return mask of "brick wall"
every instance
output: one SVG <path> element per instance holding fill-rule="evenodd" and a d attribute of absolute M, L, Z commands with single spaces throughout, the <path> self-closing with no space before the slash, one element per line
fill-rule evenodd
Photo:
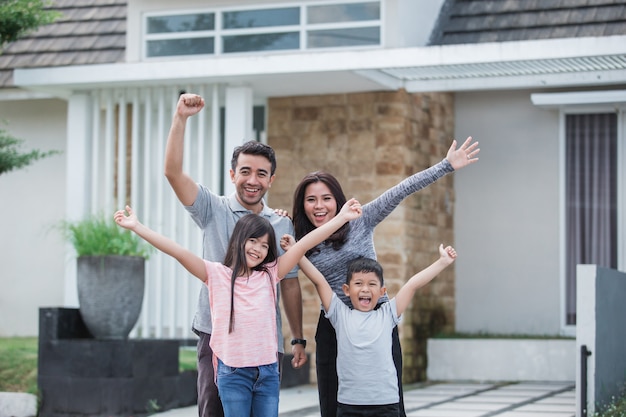
<path fill-rule="evenodd" d="M 348 198 L 355 197 L 365 204 L 406 177 L 441 161 L 452 141 L 454 126 L 452 94 L 429 93 L 413 94 L 400 90 L 393 92 L 377 92 L 313 96 L 272 98 L 268 103 L 268 143 L 276 150 L 278 163 L 275 181 L 268 195 L 270 207 L 292 210 L 293 192 L 304 174 L 322 169 L 330 172 L 338 178 Z M 375 231 L 375 242 L 378 258 L 385 270 L 386 283 L 390 296 L 394 296 L 405 281 L 436 259 L 438 243 L 453 244 L 453 216 L 454 202 L 453 175 L 449 175 L 406 199 Z M 405 313 L 399 329 L 404 359 L 404 382 L 423 381 L 426 377 L 426 340 L 429 335 L 443 329 L 454 330 L 454 275 L 451 267 L 426 287 L 418 291 L 409 310 Z M 304 337 L 311 343 L 306 352 L 311 353 L 311 380 L 315 381 L 314 337 L 320 305 L 316 292 L 306 277 L 301 275 L 304 312 Z M 288 325 L 284 319 L 285 340 L 290 341 Z"/>

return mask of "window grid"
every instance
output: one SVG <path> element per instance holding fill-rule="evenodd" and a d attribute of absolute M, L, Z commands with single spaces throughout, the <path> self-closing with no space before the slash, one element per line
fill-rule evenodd
<path fill-rule="evenodd" d="M 327 5 L 352 4 L 365 4 L 370 3 L 377 4 L 379 8 L 379 19 L 375 20 L 351 21 L 307 24 L 307 10 L 309 6 L 319 6 L 319 3 L 274 4 L 274 5 L 242 7 L 233 9 L 229 8 L 217 9 L 187 10 L 176 13 L 152 13 L 144 15 L 143 34 L 143 59 L 149 59 L 186 56 L 209 56 L 239 53 L 267 53 L 273 51 L 291 51 L 313 49 L 324 49 L 367 48 L 380 47 L 382 43 L 383 30 L 382 26 L 384 9 L 383 0 L 372 1 L 364 0 L 344 0 L 323 4 Z M 288 7 L 298 7 L 300 12 L 300 25 L 268 26 L 248 28 L 223 29 L 223 13 L 228 12 L 290 8 Z M 299 39 L 299 47 L 284 49 L 263 49 L 239 52 L 224 52 L 224 39 L 233 36 L 280 34 L 288 33 L 298 33 Z M 210 30 L 179 32 L 149 33 L 147 31 L 149 18 L 185 15 L 195 14 L 214 14 L 215 30 Z M 378 42 L 351 45 L 313 46 L 308 45 L 308 37 L 314 32 L 328 30 L 346 30 L 360 28 L 374 28 L 378 30 Z M 212 38 L 214 43 L 212 54 L 165 54 L 150 56 L 147 45 L 151 42 L 191 39 Z"/>

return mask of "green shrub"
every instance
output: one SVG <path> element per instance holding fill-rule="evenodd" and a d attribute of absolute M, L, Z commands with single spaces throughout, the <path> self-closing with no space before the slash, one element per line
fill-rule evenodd
<path fill-rule="evenodd" d="M 626 390 L 623 389 L 620 394 L 618 398 L 613 398 L 613 401 L 608 405 L 601 407 L 594 413 L 593 417 L 626 417 Z"/>
<path fill-rule="evenodd" d="M 110 255 L 139 256 L 147 259 L 154 248 L 148 244 L 132 232 L 117 225 L 114 221 L 112 215 L 108 218 L 101 215 L 99 216 L 91 216 L 83 220 L 72 222 L 62 222 L 62 229 L 66 238 L 74 247 L 78 256 L 99 256 Z"/>

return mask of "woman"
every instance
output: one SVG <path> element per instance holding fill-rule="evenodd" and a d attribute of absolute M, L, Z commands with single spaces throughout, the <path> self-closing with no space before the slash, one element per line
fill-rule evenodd
<path fill-rule="evenodd" d="M 351 307 L 350 299 L 342 291 L 348 262 L 359 257 L 376 258 L 373 237 L 375 227 L 382 221 L 409 195 L 429 185 L 445 175 L 478 161 L 478 142 L 471 143 L 473 138 L 468 137 L 458 150 L 456 139 L 451 145 L 444 160 L 432 167 L 411 176 L 386 191 L 376 199 L 363 206 L 363 215 L 358 219 L 345 224 L 330 236 L 327 240 L 308 251 L 306 256 L 325 278 L 339 298 L 347 305 Z M 333 219 L 346 200 L 341 186 L 335 177 L 325 172 L 316 172 L 306 175 L 297 187 L 294 194 L 293 221 L 297 240 Z M 316 367 L 321 417 L 335 417 L 337 406 L 337 391 L 338 385 L 336 368 L 337 346 L 334 328 L 321 310 L 316 333 Z M 400 416 L 405 417 L 402 390 L 402 357 L 397 326 L 392 335 L 393 343 L 392 352 L 397 372 L 400 401 Z M 378 300 L 379 304 L 389 300 L 386 295 Z"/>

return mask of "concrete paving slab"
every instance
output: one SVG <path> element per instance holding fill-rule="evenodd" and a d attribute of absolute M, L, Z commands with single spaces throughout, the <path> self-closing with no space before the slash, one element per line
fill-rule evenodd
<path fill-rule="evenodd" d="M 407 417 L 575 417 L 575 398 L 574 383 L 566 384 L 540 383 L 542 384 L 524 383 L 503 386 L 483 383 L 469 384 L 442 383 L 428 386 L 406 386 L 404 392 Z M 279 417 L 320 417 L 316 385 L 308 385 L 280 390 Z M 196 406 L 156 414 L 160 417 L 197 417 Z M 515 389 L 510 388 L 515 385 L 521 385 Z"/>

